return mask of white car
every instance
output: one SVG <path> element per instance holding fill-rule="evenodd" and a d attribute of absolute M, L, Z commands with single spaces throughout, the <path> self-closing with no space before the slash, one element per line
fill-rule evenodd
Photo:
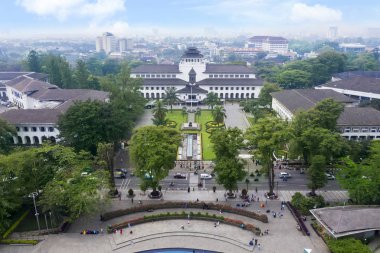
<path fill-rule="evenodd" d="M 329 173 L 325 173 L 326 176 L 328 180 L 335 180 L 335 176 Z"/>
<path fill-rule="evenodd" d="M 212 179 L 212 176 L 209 174 L 200 174 L 200 178 L 203 179 Z"/>
<path fill-rule="evenodd" d="M 280 172 L 280 176 L 279 174 L 280 178 L 291 178 L 292 177 L 290 173 L 284 172 Z"/>

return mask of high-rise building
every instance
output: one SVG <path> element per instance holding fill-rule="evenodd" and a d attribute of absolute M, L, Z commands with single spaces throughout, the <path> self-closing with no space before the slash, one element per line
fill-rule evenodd
<path fill-rule="evenodd" d="M 115 36 L 111 33 L 107 32 L 106 31 L 103 35 L 96 38 L 96 51 L 99 52 L 103 51 L 107 54 L 111 53 L 116 51 L 116 40 Z"/>
<path fill-rule="evenodd" d="M 332 40 L 336 40 L 338 37 L 338 27 L 336 26 L 331 26 L 330 28 L 329 26 L 328 35 L 328 39 Z"/>
<path fill-rule="evenodd" d="M 265 51 L 271 53 L 275 53 L 284 54 L 288 52 L 288 40 L 282 37 L 266 36 L 254 36 L 250 38 L 249 39 L 244 46 L 247 48 L 253 48 L 259 51 Z"/>

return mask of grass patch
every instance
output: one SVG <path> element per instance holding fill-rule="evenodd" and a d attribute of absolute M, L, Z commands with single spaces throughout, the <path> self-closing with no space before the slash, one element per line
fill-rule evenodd
<path fill-rule="evenodd" d="M 215 159 L 215 155 L 213 151 L 212 144 L 210 138 L 210 134 L 206 132 L 206 123 L 213 120 L 211 110 L 202 110 L 200 116 L 196 116 L 196 119 L 195 119 L 197 123 L 201 124 L 202 145 L 202 156 L 203 160 L 211 160 Z"/>
<path fill-rule="evenodd" d="M 179 131 L 183 123 L 187 122 L 187 113 L 185 117 L 182 114 L 182 110 L 173 110 L 171 113 L 170 110 L 169 110 L 166 115 L 166 118 L 169 120 L 175 121 L 177 124 L 176 129 Z"/>
<path fill-rule="evenodd" d="M 248 120 L 251 126 L 253 126 L 255 124 L 254 119 L 253 117 L 247 117 Z"/>

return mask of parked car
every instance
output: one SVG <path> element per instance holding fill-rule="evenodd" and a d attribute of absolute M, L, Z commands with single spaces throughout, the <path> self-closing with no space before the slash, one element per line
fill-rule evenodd
<path fill-rule="evenodd" d="M 186 174 L 176 173 L 174 176 L 174 178 L 179 179 L 186 179 Z"/>
<path fill-rule="evenodd" d="M 335 180 L 335 176 L 329 173 L 325 173 L 326 176 L 328 180 Z"/>
<path fill-rule="evenodd" d="M 291 178 L 292 177 L 290 173 L 284 172 L 280 172 L 280 178 Z"/>
<path fill-rule="evenodd" d="M 200 178 L 203 179 L 212 179 L 212 176 L 209 174 L 200 174 Z"/>
<path fill-rule="evenodd" d="M 118 171 L 119 171 L 125 174 L 129 173 L 128 172 L 126 168 L 119 168 L 115 170 Z"/>
<path fill-rule="evenodd" d="M 125 178 L 126 176 L 123 172 L 119 171 L 115 171 L 114 174 L 114 178 Z"/>
<path fill-rule="evenodd" d="M 145 104 L 144 108 L 147 109 L 151 109 L 155 107 L 155 101 L 151 101 L 149 102 L 146 104 Z"/>

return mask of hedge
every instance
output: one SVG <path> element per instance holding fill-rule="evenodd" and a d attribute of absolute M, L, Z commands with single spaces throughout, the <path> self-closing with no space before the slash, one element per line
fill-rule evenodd
<path fill-rule="evenodd" d="M 0 240 L 0 244 L 22 244 L 31 245 L 35 245 L 39 242 L 37 240 L 33 240 L 19 239 L 2 239 L 4 240 Z"/>
<path fill-rule="evenodd" d="M 222 217 L 224 216 L 211 215 L 207 213 L 203 214 L 199 212 L 197 213 L 190 212 L 190 213 L 183 212 L 181 213 L 171 213 L 164 213 L 153 215 L 145 216 L 120 223 L 109 226 L 107 231 L 111 234 L 114 230 L 128 227 L 131 225 L 136 225 L 148 222 L 157 221 L 167 220 L 172 219 L 188 219 L 189 216 L 191 219 L 202 220 L 206 220 L 215 222 L 218 221 L 218 222 L 234 226 L 237 226 L 252 232 L 257 235 L 261 235 L 261 229 L 252 224 L 242 222 L 244 221 Z"/>
<path fill-rule="evenodd" d="M 208 209 L 220 211 L 239 215 L 258 220 L 264 223 L 268 223 L 268 216 L 265 214 L 258 214 L 254 212 L 242 209 L 232 207 L 228 205 L 217 204 L 213 203 L 195 202 L 168 202 L 164 203 L 159 203 L 155 204 L 141 205 L 130 208 L 117 210 L 105 213 L 101 216 L 101 220 L 105 221 L 126 215 L 140 212 L 144 212 L 148 210 L 162 209 L 181 208 Z"/>
<path fill-rule="evenodd" d="M 30 211 L 31 210 L 26 210 L 28 211 L 25 211 L 21 217 L 9 228 L 8 229 L 3 235 L 2 238 L 5 239 L 11 234 L 22 221 L 28 214 Z"/>

